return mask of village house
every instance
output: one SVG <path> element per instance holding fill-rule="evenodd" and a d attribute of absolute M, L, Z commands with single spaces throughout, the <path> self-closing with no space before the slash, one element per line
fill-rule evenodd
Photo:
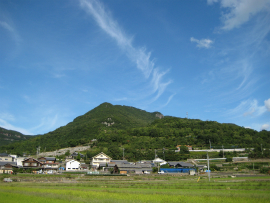
<path fill-rule="evenodd" d="M 183 162 L 169 162 L 167 163 L 171 166 L 169 167 L 180 168 L 191 168 L 195 166 L 189 163 Z"/>
<path fill-rule="evenodd" d="M 43 164 L 39 161 L 31 157 L 26 159 L 23 161 L 22 160 L 23 168 L 42 168 L 42 166 Z"/>
<path fill-rule="evenodd" d="M 79 170 L 81 170 L 81 166 L 80 162 L 79 162 L 75 160 L 71 160 L 67 162 L 66 163 L 66 171 Z"/>
<path fill-rule="evenodd" d="M 0 162 L 13 162 L 14 160 L 14 158 L 8 154 L 4 153 L 0 153 Z"/>
<path fill-rule="evenodd" d="M 73 159 L 77 159 L 78 155 L 81 159 L 84 158 L 84 155 L 80 153 L 76 152 L 75 152 L 71 154 L 71 156 Z"/>
<path fill-rule="evenodd" d="M 37 159 L 39 160 L 38 161 L 42 163 L 43 167 L 44 172 L 45 171 L 52 170 L 57 170 L 59 166 L 59 164 L 60 163 L 56 162 L 56 158 L 54 157 L 41 157 Z"/>
<path fill-rule="evenodd" d="M 23 157 L 17 157 L 16 160 L 17 166 L 18 166 L 22 167 L 23 165 L 22 161 L 23 161 L 27 158 Z"/>
<path fill-rule="evenodd" d="M 0 162 L 0 174 L 3 173 L 9 173 L 9 174 L 13 173 L 13 167 L 18 167 L 16 164 L 16 162 Z"/>
<path fill-rule="evenodd" d="M 108 164 L 108 168 L 115 168 L 117 165 L 117 167 L 120 172 L 120 174 L 134 173 L 139 174 L 148 173 L 152 172 L 152 167 L 151 163 L 131 163 L 125 160 L 113 160 Z"/>
<path fill-rule="evenodd" d="M 81 169 L 84 170 L 89 170 L 89 164 L 82 163 L 81 165 Z"/>
<path fill-rule="evenodd" d="M 102 152 L 96 155 L 97 156 L 92 157 L 92 163 L 91 161 L 92 168 L 106 167 L 111 161 L 113 159 L 104 153 Z"/>

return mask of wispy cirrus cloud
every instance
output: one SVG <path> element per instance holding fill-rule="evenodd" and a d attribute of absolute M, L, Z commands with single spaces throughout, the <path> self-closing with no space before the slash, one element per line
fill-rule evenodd
<path fill-rule="evenodd" d="M 201 48 L 205 48 L 207 49 L 211 47 L 211 46 L 214 42 L 213 40 L 207 39 L 203 39 L 199 40 L 194 38 L 195 37 L 191 37 L 190 40 L 192 42 L 193 42 L 197 43 L 197 47 Z"/>
<path fill-rule="evenodd" d="M 18 127 L 15 126 L 11 124 L 7 121 L 3 119 L 0 118 L 0 126 L 6 129 L 11 129 L 22 133 L 26 135 L 31 135 L 33 134 L 29 131 L 25 129 Z"/>
<path fill-rule="evenodd" d="M 21 38 L 14 27 L 9 23 L 5 21 L 0 21 L 0 27 L 4 28 L 5 30 L 9 32 L 11 36 L 17 45 L 20 43 L 21 39 Z"/>
<path fill-rule="evenodd" d="M 115 40 L 119 47 L 124 51 L 126 55 L 136 66 L 143 74 L 146 79 L 151 78 L 150 83 L 152 87 L 153 91 L 156 95 L 152 101 L 152 102 L 156 100 L 160 97 L 167 87 L 172 81 L 163 82 L 163 78 L 166 72 L 160 72 L 155 66 L 154 60 L 151 60 L 151 52 L 147 52 L 145 47 L 138 48 L 133 45 L 132 41 L 132 37 L 129 37 L 119 25 L 117 21 L 116 22 L 107 10 L 106 10 L 101 2 L 97 0 L 80 0 L 81 7 L 89 14 L 94 18 L 99 27 L 111 37 Z"/>
<path fill-rule="evenodd" d="M 257 69 L 263 69 L 265 66 L 258 66 L 258 62 L 259 60 L 263 61 L 270 53 L 268 36 L 270 31 L 270 12 L 263 12 L 269 9 L 269 4 L 270 0 L 259 0 L 257 5 L 251 6 L 258 1 L 248 0 L 239 0 L 235 1 L 229 0 L 209 0 L 206 2 L 210 5 L 219 2 L 223 11 L 224 8 L 226 10 L 220 14 L 222 15 L 221 22 L 222 20 L 221 30 L 231 31 L 231 30 L 251 21 L 246 27 L 236 33 L 234 32 L 228 32 L 226 33 L 220 32 L 215 41 L 215 52 L 211 57 L 214 61 L 209 62 L 215 66 L 209 71 L 207 72 L 212 74 L 204 74 L 202 80 L 202 84 L 209 85 L 209 89 L 216 90 L 220 89 L 215 96 L 222 98 L 222 101 L 233 102 L 247 100 L 248 97 L 258 89 L 258 82 L 262 76 L 258 74 Z M 244 18 L 243 16 L 248 16 L 248 18 Z M 226 38 L 227 35 L 231 37 Z"/>
<path fill-rule="evenodd" d="M 245 117 L 249 116 L 256 117 L 260 116 L 266 112 L 267 112 L 268 104 L 266 101 L 269 101 L 267 100 L 266 99 L 265 104 L 266 105 L 262 106 L 259 105 L 257 100 L 255 99 L 253 100 L 246 100 L 241 102 L 238 106 L 233 109 L 231 109 L 228 113 L 233 116 L 238 117 L 244 116 Z M 269 100 L 270 102 L 270 99 Z"/>
<path fill-rule="evenodd" d="M 251 17 L 262 11 L 268 11 L 269 13 L 270 7 L 270 0 L 219 0 L 207 0 L 208 5 L 212 5 L 213 3 L 220 2 L 222 8 L 226 9 L 226 10 L 222 15 L 223 27 L 220 29 L 227 30 L 231 30 L 239 27 L 243 24 L 250 20 Z"/>

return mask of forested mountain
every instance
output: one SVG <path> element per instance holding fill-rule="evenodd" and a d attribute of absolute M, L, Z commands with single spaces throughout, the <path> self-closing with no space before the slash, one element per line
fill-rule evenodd
<path fill-rule="evenodd" d="M 28 139 L 32 137 L 32 136 L 27 135 L 23 135 L 22 133 L 16 131 L 10 130 L 5 129 L 0 127 L 0 146 L 8 145 L 8 144 L 19 141 Z"/>
<path fill-rule="evenodd" d="M 10 144 L 1 148 L 1 151 L 6 151 L 19 154 L 23 152 L 31 153 L 35 153 L 37 145 L 41 147 L 41 152 L 48 151 L 66 147 L 91 143 L 93 151 L 87 156 L 91 156 L 98 152 L 103 151 L 115 159 L 122 158 L 122 149 L 125 148 L 125 157 L 131 160 L 148 159 L 152 157 L 156 148 L 158 154 L 162 157 L 164 149 L 168 155 L 172 153 L 177 145 L 191 145 L 198 148 L 205 147 L 209 148 L 209 139 L 213 147 L 221 148 L 222 145 L 226 147 L 255 147 L 262 144 L 264 148 L 270 148 L 270 132 L 264 130 L 259 132 L 232 124 L 223 124 L 213 121 L 203 121 L 196 119 L 190 119 L 165 116 L 158 112 L 150 113 L 133 107 L 114 105 L 105 102 L 87 113 L 74 119 L 74 121 L 47 134 L 36 136 L 24 142 Z M 92 139 L 98 140 L 92 143 Z M 172 160 L 175 155 L 171 154 Z"/>
<path fill-rule="evenodd" d="M 72 147 L 78 145 L 89 143 L 93 139 L 97 139 L 102 132 L 106 133 L 108 130 L 108 135 L 110 131 L 119 130 L 124 130 L 136 127 L 143 127 L 149 124 L 156 119 L 159 119 L 163 117 L 162 113 L 156 112 L 150 113 L 143 110 L 139 109 L 129 106 L 113 105 L 109 103 L 104 103 L 83 115 L 76 118 L 65 126 L 59 128 L 54 131 L 41 135 L 34 136 L 26 142 L 16 143 L 9 145 L 0 148 L 1 152 L 6 150 L 15 153 L 20 154 L 23 152 L 31 153 L 35 153 L 37 146 L 41 146 L 40 151 L 49 151 L 71 146 Z"/>

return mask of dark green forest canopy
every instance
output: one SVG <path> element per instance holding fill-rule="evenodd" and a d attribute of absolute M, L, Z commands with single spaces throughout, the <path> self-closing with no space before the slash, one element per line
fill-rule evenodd
<path fill-rule="evenodd" d="M 32 137 L 32 136 L 27 135 L 23 135 L 22 133 L 16 131 L 10 130 L 5 129 L 0 127 L 0 146 L 2 146 L 10 144 L 10 143 L 19 141 L 28 139 Z"/>
<path fill-rule="evenodd" d="M 259 132 L 232 124 L 223 124 L 213 121 L 202 121 L 198 119 L 190 119 L 173 117 L 167 116 L 163 117 L 161 113 L 157 112 L 150 113 L 143 110 L 127 106 L 113 105 L 109 103 L 104 103 L 83 115 L 76 118 L 65 126 L 59 128 L 54 131 L 42 135 L 34 136 L 32 138 L 22 142 L 18 142 L 7 145 L 1 147 L 1 151 L 6 151 L 11 153 L 22 154 L 23 152 L 35 154 L 37 145 L 41 147 L 41 152 L 45 151 L 50 151 L 66 147 L 71 147 L 90 143 L 93 148 L 92 152 L 106 151 L 109 155 L 115 159 L 121 158 L 122 154 L 120 149 L 125 148 L 126 156 L 136 158 L 146 158 L 151 155 L 152 158 L 156 148 L 162 157 L 162 149 L 174 151 L 177 145 L 191 145 L 198 148 L 205 147 L 209 147 L 209 140 L 211 140 L 211 145 L 216 148 L 227 147 L 253 147 L 263 144 L 264 148 L 269 148 L 270 138 L 270 132 L 264 130 Z M 97 142 L 90 141 L 97 138 Z"/>

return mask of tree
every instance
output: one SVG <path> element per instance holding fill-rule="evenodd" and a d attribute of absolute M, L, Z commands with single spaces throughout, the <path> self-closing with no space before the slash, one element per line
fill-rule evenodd
<path fill-rule="evenodd" d="M 187 147 L 183 145 L 180 147 L 180 154 L 189 154 L 189 151 Z"/>
<path fill-rule="evenodd" d="M 70 150 L 68 150 L 65 154 L 65 156 L 70 156 Z"/>

